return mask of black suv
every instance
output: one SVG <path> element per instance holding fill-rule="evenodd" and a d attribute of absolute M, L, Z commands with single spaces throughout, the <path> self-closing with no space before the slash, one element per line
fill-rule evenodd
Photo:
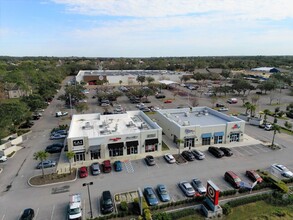
<path fill-rule="evenodd" d="M 218 158 L 222 158 L 224 156 L 224 152 L 222 151 L 217 147 L 210 146 L 208 149 L 208 151 L 216 157 Z"/>
<path fill-rule="evenodd" d="M 46 147 L 45 151 L 49 153 L 57 153 L 61 152 L 63 147 L 64 147 L 63 143 L 55 143 Z"/>
<path fill-rule="evenodd" d="M 103 214 L 112 213 L 114 209 L 113 201 L 112 196 L 110 192 L 111 191 L 103 191 L 100 204 L 101 208 L 102 215 Z"/>
<path fill-rule="evenodd" d="M 188 161 L 194 161 L 195 159 L 195 157 L 192 152 L 187 151 L 183 151 L 182 154 L 183 157 Z"/>
<path fill-rule="evenodd" d="M 220 150 L 224 152 L 225 156 L 232 156 L 233 154 L 232 150 L 226 147 L 220 147 Z"/>

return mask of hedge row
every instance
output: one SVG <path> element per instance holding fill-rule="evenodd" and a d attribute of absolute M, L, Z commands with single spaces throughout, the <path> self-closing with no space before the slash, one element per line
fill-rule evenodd
<path fill-rule="evenodd" d="M 250 203 L 262 200 L 268 199 L 270 196 L 270 194 L 266 193 L 264 194 L 257 195 L 251 196 L 250 196 L 243 198 L 233 200 L 228 202 L 227 204 L 231 207 L 235 207 Z"/>

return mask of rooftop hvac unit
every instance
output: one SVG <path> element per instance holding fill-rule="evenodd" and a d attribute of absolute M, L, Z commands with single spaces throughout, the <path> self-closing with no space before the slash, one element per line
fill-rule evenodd
<path fill-rule="evenodd" d="M 94 127 L 90 125 L 90 122 L 85 122 L 85 125 L 81 127 L 83 128 L 81 129 L 91 129 Z"/>
<path fill-rule="evenodd" d="M 187 112 L 184 113 L 185 117 L 189 117 L 189 113 Z"/>
<path fill-rule="evenodd" d="M 190 125 L 189 121 L 183 121 L 183 126 L 187 126 Z"/>

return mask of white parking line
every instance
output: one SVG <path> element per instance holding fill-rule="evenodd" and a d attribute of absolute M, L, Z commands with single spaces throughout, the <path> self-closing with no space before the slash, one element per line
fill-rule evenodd
<path fill-rule="evenodd" d="M 269 149 L 265 149 L 265 148 L 258 145 L 255 145 L 255 147 L 259 149 L 263 152 L 269 152 L 270 150 Z"/>
<path fill-rule="evenodd" d="M 39 207 L 36 212 L 35 219 L 37 220 L 38 212 L 39 214 Z"/>
<path fill-rule="evenodd" d="M 51 216 L 51 220 L 55 219 L 53 218 L 55 209 L 55 205 L 53 205 L 52 213 Z"/>
<path fill-rule="evenodd" d="M 237 152 L 237 156 L 245 156 L 237 149 L 239 148 L 234 148 L 233 151 L 236 152 Z"/>
<path fill-rule="evenodd" d="M 4 220 L 5 216 L 5 214 L 4 214 L 1 220 Z"/>
<path fill-rule="evenodd" d="M 247 147 L 257 153 L 261 153 L 254 148 L 255 146 L 254 144 L 254 147 L 250 146 L 247 146 Z"/>
<path fill-rule="evenodd" d="M 250 151 L 245 148 L 247 147 L 240 148 L 243 149 L 241 150 L 248 152 L 246 153 L 251 154 L 251 152 Z"/>

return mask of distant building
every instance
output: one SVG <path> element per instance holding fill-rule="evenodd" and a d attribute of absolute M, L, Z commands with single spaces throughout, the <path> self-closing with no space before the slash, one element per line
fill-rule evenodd
<path fill-rule="evenodd" d="M 179 148 L 191 148 L 204 145 L 223 144 L 243 141 L 243 137 L 245 126 L 245 121 L 233 116 L 229 116 L 227 115 L 207 107 L 195 107 L 193 108 L 171 109 L 166 109 L 158 110 L 154 116 L 156 120 L 155 120 L 162 129 L 165 135 L 175 143 L 177 143 L 179 138 L 182 142 Z"/>
<path fill-rule="evenodd" d="M 280 70 L 274 67 L 259 67 L 257 68 L 252 68 L 251 71 L 256 71 L 270 73 L 276 73 L 280 72 Z"/>
<path fill-rule="evenodd" d="M 15 83 L 6 83 L 4 89 L 6 98 L 10 99 L 15 98 L 19 98 L 24 96 L 28 96 L 32 94 L 32 90 L 27 91 L 22 89 Z"/>

